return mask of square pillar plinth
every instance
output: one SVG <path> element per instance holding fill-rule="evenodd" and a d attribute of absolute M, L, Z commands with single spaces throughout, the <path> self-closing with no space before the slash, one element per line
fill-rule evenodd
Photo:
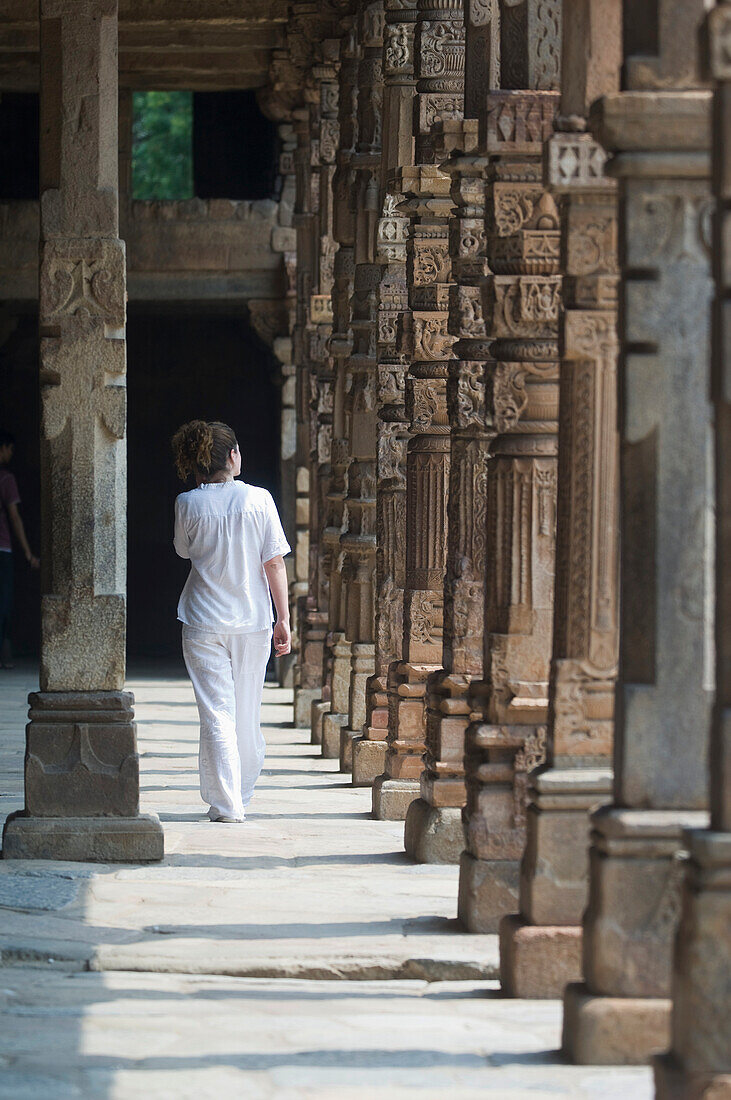
<path fill-rule="evenodd" d="M 354 742 L 353 751 L 352 784 L 359 787 L 372 786 L 376 778 L 383 773 L 386 762 L 387 742 L 380 739 L 376 740 L 369 737 L 371 733 L 382 734 L 382 730 L 369 730 L 368 735 L 364 735 Z"/>
<path fill-rule="evenodd" d="M 112 862 L 140 862 L 163 859 L 163 831 L 157 816 L 139 814 L 139 770 L 131 692 L 102 691 L 98 692 L 40 692 L 29 695 L 30 712 L 26 735 L 25 779 L 25 810 L 8 817 L 3 834 L 3 858 Z"/>
<path fill-rule="evenodd" d="M 525 999 L 552 999 L 561 997 L 567 984 L 581 980 L 582 930 L 580 926 L 536 926 L 515 915 L 508 915 L 500 922 L 500 979 L 503 996 Z"/>
<path fill-rule="evenodd" d="M 413 801 L 409 807 L 405 821 L 404 842 L 405 851 L 416 863 L 458 863 L 465 848 L 465 838 L 461 807 L 433 806 L 422 797 Z"/>
<path fill-rule="evenodd" d="M 685 859 L 683 829 L 704 826 L 708 817 L 703 811 L 631 810 L 612 807 L 601 808 L 592 817 L 589 902 L 584 921 L 583 984 L 568 986 L 564 999 L 564 1050 L 571 1061 L 580 1064 L 644 1064 L 668 1047 L 670 1036 L 672 950 L 677 926 Z"/>
<path fill-rule="evenodd" d="M 467 931 L 480 934 L 498 932 L 502 918 L 517 911 L 518 903 L 520 860 L 480 860 L 467 851 L 463 851 L 460 861 L 458 908 L 458 919 Z"/>

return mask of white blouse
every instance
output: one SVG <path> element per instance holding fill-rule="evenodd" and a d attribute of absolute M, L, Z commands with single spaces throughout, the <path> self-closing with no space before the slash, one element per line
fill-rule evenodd
<path fill-rule="evenodd" d="M 235 480 L 216 483 L 206 483 L 177 497 L 175 503 L 174 547 L 178 555 L 191 560 L 191 570 L 179 600 L 177 614 L 179 621 L 195 628 L 216 633 L 239 634 L 271 628 L 273 618 L 271 598 L 263 564 L 290 551 L 273 498 L 267 490 Z"/>

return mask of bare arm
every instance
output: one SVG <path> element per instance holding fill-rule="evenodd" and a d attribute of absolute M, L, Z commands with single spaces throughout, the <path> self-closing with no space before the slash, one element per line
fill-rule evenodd
<path fill-rule="evenodd" d="M 7 506 L 8 514 L 12 528 L 17 539 L 20 544 L 26 559 L 33 568 L 37 568 L 39 563 L 37 558 L 33 555 L 28 543 L 22 518 L 21 518 L 17 503 L 12 503 Z"/>
<path fill-rule="evenodd" d="M 288 580 L 283 555 L 278 555 L 264 563 L 264 568 L 277 613 L 277 620 L 274 630 L 274 638 L 275 652 L 277 656 L 284 655 L 290 652 L 291 644 L 291 639 L 288 597 Z"/>

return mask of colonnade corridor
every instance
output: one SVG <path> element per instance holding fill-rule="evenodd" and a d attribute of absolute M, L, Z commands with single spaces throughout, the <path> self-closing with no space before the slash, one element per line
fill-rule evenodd
<path fill-rule="evenodd" d="M 136 698 L 143 812 L 159 812 L 166 837 L 163 863 L 122 865 L 35 860 L 0 860 L 0 1096 L 3 1100 L 168 1098 L 336 1098 L 482 1096 L 593 1100 L 650 1100 L 651 1068 L 566 1066 L 560 1056 L 561 1002 L 503 999 L 499 993 L 497 936 L 464 934 L 456 923 L 457 866 L 450 864 L 414 864 L 403 853 L 402 824 L 372 819 L 369 789 L 354 787 L 292 721 L 291 691 L 267 685 L 262 715 L 269 751 L 248 820 L 243 827 L 209 823 L 197 791 L 197 715 L 188 680 L 151 673 L 128 678 Z M 2 671 L 0 807 L 3 816 L 22 805 L 23 726 L 27 695 L 36 686 L 34 667 Z"/>

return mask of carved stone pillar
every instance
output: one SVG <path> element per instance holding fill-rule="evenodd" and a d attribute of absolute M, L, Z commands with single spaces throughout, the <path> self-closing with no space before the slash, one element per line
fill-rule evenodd
<path fill-rule="evenodd" d="M 333 361 L 333 410 L 330 481 L 326 504 L 326 523 L 322 540 L 324 557 L 330 568 L 328 624 L 323 660 L 323 703 L 314 702 L 312 709 L 313 734 L 322 744 L 322 755 L 328 758 L 340 758 L 341 729 L 347 725 L 350 700 L 351 644 L 346 638 L 347 585 L 350 569 L 339 541 L 347 525 L 345 505 L 350 454 L 350 412 L 352 400 L 352 374 L 348 365 L 352 342 L 350 310 L 354 276 L 355 208 L 354 182 L 351 161 L 355 151 L 357 128 L 358 69 L 360 53 L 356 27 L 352 24 L 341 39 L 338 112 L 340 139 L 332 183 L 333 235 L 339 247 L 335 253 L 332 297 L 333 327 L 328 349 Z"/>
<path fill-rule="evenodd" d="M 496 434 L 488 469 L 484 679 L 472 684 L 469 702 L 482 719 L 468 726 L 465 759 L 467 799 L 464 815 L 467 849 L 461 858 L 458 913 L 464 926 L 475 932 L 496 931 L 501 917 L 516 910 L 519 867 L 525 843 L 527 774 L 544 761 L 552 630 L 557 460 L 558 400 L 559 229 L 556 205 L 543 183 L 543 145 L 552 132 L 556 112 L 560 30 L 560 1 L 545 4 L 527 0 L 502 5 L 501 91 L 488 92 L 480 120 L 481 147 L 488 156 L 486 203 L 487 250 L 490 273 L 483 286 L 485 321 L 494 361 L 486 370 L 487 420 Z"/>
<path fill-rule="evenodd" d="M 131 692 L 124 692 L 126 611 L 125 602 L 126 529 L 125 248 L 118 235 L 117 86 L 117 0 L 42 0 L 40 11 L 41 45 L 41 167 L 40 342 L 42 503 L 42 584 L 40 692 L 31 694 L 25 765 L 25 809 L 7 819 L 4 834 L 3 857 L 136 862 L 163 858 L 163 836 L 158 818 L 139 814 L 139 772 Z"/>
<path fill-rule="evenodd" d="M 332 185 L 339 134 L 337 68 L 339 41 L 330 39 L 323 44 L 323 63 L 312 67 L 319 103 L 310 111 L 310 171 L 306 184 L 314 210 L 312 226 L 314 270 L 308 296 L 301 305 L 306 312 L 307 353 L 309 389 L 305 395 L 309 400 L 309 492 L 306 517 L 309 533 L 308 590 L 300 618 L 300 659 L 294 701 L 296 726 L 310 725 L 312 705 L 320 696 L 328 608 L 329 578 L 326 574 L 322 533 L 325 521 L 324 506 L 329 486 L 333 388 L 332 358 L 327 350 L 327 342 L 332 332 L 332 294 L 334 253 Z"/>
<path fill-rule="evenodd" d="M 293 614 L 292 648 L 297 660 L 297 675 L 295 685 L 296 716 L 299 721 L 307 699 L 300 697 L 302 665 L 301 636 L 305 633 L 308 596 L 310 538 L 309 507 L 311 437 L 313 433 L 311 403 L 312 378 L 314 370 L 311 354 L 314 334 L 310 313 L 310 298 L 317 281 L 317 195 L 313 186 L 313 147 L 312 132 L 317 126 L 316 110 L 308 103 L 295 112 L 294 130 L 296 141 L 293 153 L 295 170 L 295 203 L 292 223 L 296 234 L 296 293 L 293 345 L 295 368 L 296 431 L 294 465 L 295 540 L 289 579 L 290 604 Z"/>
<path fill-rule="evenodd" d="M 592 815 L 589 900 L 584 920 L 584 984 L 569 984 L 564 1001 L 564 1047 L 571 1059 L 581 1063 L 640 1062 L 667 1046 L 669 1033 L 671 958 L 679 906 L 684 828 L 706 824 L 707 748 L 713 690 L 712 601 L 712 488 L 710 475 L 709 334 L 711 283 L 708 252 L 709 204 L 710 93 L 700 90 L 693 48 L 704 11 L 702 0 L 677 7 L 663 0 L 653 9 L 643 8 L 625 27 L 625 82 L 630 90 L 602 97 L 589 117 L 594 133 L 613 157 L 608 170 L 619 179 L 621 295 L 620 324 L 620 477 L 622 609 L 615 737 L 614 802 Z M 658 56 L 648 56 L 647 41 L 657 42 Z"/>
<path fill-rule="evenodd" d="M 729 974 L 731 970 L 731 391 L 731 352 L 728 328 L 722 321 L 731 297 L 728 260 L 731 182 L 727 152 L 731 135 L 730 91 L 731 85 L 731 5 L 724 0 L 708 17 L 711 75 L 716 82 L 713 118 L 713 194 L 718 205 L 713 237 L 715 288 L 711 391 L 714 403 L 717 538 L 716 543 L 716 700 L 710 733 L 710 830 L 686 833 L 685 842 L 689 852 L 682 897 L 682 908 L 674 958 L 671 1050 L 655 1064 L 656 1097 L 660 1100 L 711 1100 L 731 1095 L 731 1036 L 729 1032 Z"/>
<path fill-rule="evenodd" d="M 451 223 L 450 248 L 452 272 L 457 284 L 450 287 L 448 331 L 459 340 L 453 349 L 460 358 L 449 363 L 447 399 L 451 444 L 448 508 L 447 569 L 444 587 L 443 669 L 431 675 L 427 683 L 426 750 L 420 784 L 421 797 L 410 804 L 405 826 L 405 851 L 419 862 L 457 862 L 464 848 L 462 810 L 465 800 L 464 771 L 464 735 L 472 713 L 467 697 L 470 682 L 482 673 L 487 466 L 491 436 L 485 422 L 485 362 L 489 355 L 482 309 L 480 283 L 487 271 L 484 216 L 484 159 L 473 156 L 477 145 L 477 120 L 445 121 L 437 125 L 436 143 L 443 170 L 452 177 L 451 196 L 458 213 Z M 447 160 L 451 150 L 460 150 Z"/>
<path fill-rule="evenodd" d="M 462 118 L 464 73 L 464 21 L 462 0 L 419 0 L 415 42 L 417 93 L 414 115 L 415 155 L 420 167 L 401 170 L 396 176 L 395 189 L 407 197 L 400 209 L 411 216 L 406 255 L 410 310 L 400 322 L 411 360 L 405 388 L 411 435 L 407 461 L 406 582 L 402 660 L 391 665 L 388 684 L 389 730 L 385 773 L 374 782 L 374 815 L 381 819 L 404 819 L 410 803 L 417 797 L 425 743 L 425 696 L 427 676 L 442 665 L 443 586 L 446 563 L 446 514 L 449 462 L 449 427 L 446 406 L 446 382 L 453 338 L 447 332 L 449 283 L 451 276 L 449 256 L 449 218 L 452 209 L 448 179 L 435 165 L 431 127 L 438 118 Z"/>
<path fill-rule="evenodd" d="M 400 197 L 393 193 L 393 176 L 398 167 L 413 162 L 413 103 L 415 91 L 414 52 L 416 0 L 386 0 L 383 59 L 383 128 L 381 166 L 381 194 L 383 198 L 376 243 L 376 260 L 379 266 L 377 341 L 377 414 L 376 509 L 375 672 L 368 682 L 366 692 L 366 719 L 361 737 L 353 744 L 353 785 L 368 786 L 384 771 L 388 723 L 387 678 L 389 664 L 400 658 L 403 633 L 403 596 L 405 569 L 405 467 L 407 430 L 404 403 L 405 361 L 396 344 L 399 314 L 408 308 L 406 277 L 406 218 L 395 210 Z"/>
<path fill-rule="evenodd" d="M 547 175 L 561 210 L 563 292 L 555 610 L 546 766 L 531 776 L 526 848 L 521 867 L 519 916 L 505 917 L 501 926 L 501 980 L 504 994 L 521 997 L 556 997 L 581 974 L 581 921 L 587 897 L 589 812 L 610 799 L 614 696 L 618 641 L 618 443 L 616 423 L 616 289 L 617 279 L 615 182 L 604 175 L 605 152 L 585 130 L 586 113 L 595 97 L 618 88 L 621 57 L 621 0 L 564 0 L 562 113 L 547 147 Z M 601 53 L 603 64 L 597 72 L 591 62 Z"/>
<path fill-rule="evenodd" d="M 361 54 L 359 63 L 358 130 L 355 154 L 350 163 L 355 177 L 356 208 L 355 273 L 351 313 L 353 347 L 348 364 L 354 381 L 349 443 L 351 459 L 346 507 L 347 525 L 340 543 L 350 562 L 353 581 L 349 587 L 346 635 L 352 646 L 348 715 L 348 721 L 340 733 L 340 771 L 353 770 L 353 740 L 361 737 L 366 717 L 366 684 L 374 670 L 376 534 L 376 354 L 379 266 L 375 261 L 376 230 L 380 211 L 380 188 L 383 88 L 383 0 L 370 0 L 359 11 L 359 35 Z"/>

